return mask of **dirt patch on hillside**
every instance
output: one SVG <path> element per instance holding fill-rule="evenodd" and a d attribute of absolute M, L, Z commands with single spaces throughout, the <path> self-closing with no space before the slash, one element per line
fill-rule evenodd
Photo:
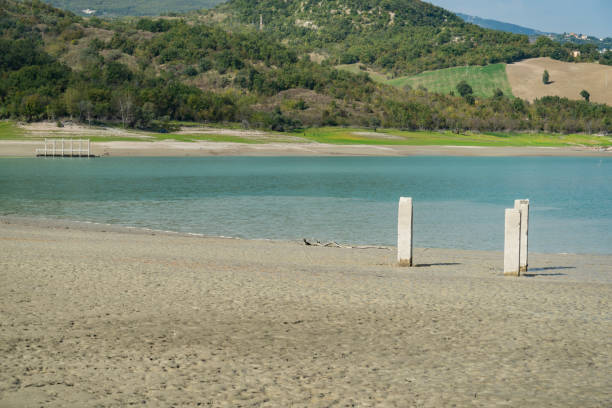
<path fill-rule="evenodd" d="M 580 92 L 585 89 L 591 94 L 591 101 L 612 105 L 612 67 L 593 63 L 571 63 L 559 61 L 548 58 L 535 58 L 508 65 L 506 69 L 509 81 L 514 95 L 530 101 L 545 96 L 560 96 L 575 100 L 581 100 Z M 551 83 L 545 85 L 542 80 L 544 70 L 549 71 Z"/>
<path fill-rule="evenodd" d="M 46 122 L 39 122 L 23 124 L 19 124 L 20 128 L 26 131 L 29 136 L 35 138 L 52 137 L 122 137 L 150 139 L 152 137 L 144 133 L 132 130 L 117 128 L 98 126 L 90 126 L 68 122 L 63 123 L 63 127 L 58 127 L 56 122 L 44 121 Z"/>
<path fill-rule="evenodd" d="M 309 54 L 310 59 L 312 62 L 321 63 L 328 58 L 328 56 L 321 53 L 312 52 Z"/>

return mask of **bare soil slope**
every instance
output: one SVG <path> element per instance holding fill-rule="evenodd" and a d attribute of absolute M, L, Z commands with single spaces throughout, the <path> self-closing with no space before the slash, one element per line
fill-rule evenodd
<path fill-rule="evenodd" d="M 571 63 L 558 61 L 548 58 L 535 58 L 508 65 L 506 69 L 509 81 L 514 95 L 530 101 L 545 96 L 559 96 L 577 100 L 581 99 L 580 93 L 583 89 L 588 91 L 591 96 L 591 101 L 612 105 L 612 67 L 593 63 Z M 551 83 L 545 85 L 542 81 L 543 70 L 548 70 Z"/>

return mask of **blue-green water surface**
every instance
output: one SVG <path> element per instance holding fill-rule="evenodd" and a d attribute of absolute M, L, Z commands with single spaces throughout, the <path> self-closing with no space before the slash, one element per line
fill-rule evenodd
<path fill-rule="evenodd" d="M 420 157 L 283 157 L 267 158 L 245 157 L 208 157 L 201 158 L 4 159 L 0 159 L 0 214 L 78 220 L 212 235 L 250 238 L 299 239 L 303 237 L 348 243 L 394 245 L 396 241 L 397 204 L 400 196 L 411 196 L 414 200 L 415 245 L 421 247 L 494 250 L 503 250 L 504 209 L 512 207 L 515 198 L 531 199 L 530 226 L 530 249 L 539 252 L 612 253 L 612 158 Z"/>

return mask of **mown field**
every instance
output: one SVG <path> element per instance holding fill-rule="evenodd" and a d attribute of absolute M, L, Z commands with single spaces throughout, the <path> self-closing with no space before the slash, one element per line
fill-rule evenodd
<path fill-rule="evenodd" d="M 9 121 L 0 121 L 0 140 L 15 140 L 22 139 L 26 135 L 25 131 L 17 126 L 13 122 Z"/>
<path fill-rule="evenodd" d="M 417 146 L 438 145 L 461 146 L 543 146 L 556 147 L 567 146 L 612 147 L 612 136 L 577 134 L 513 133 L 498 132 L 478 133 L 468 132 L 464 133 L 421 131 L 406 131 L 394 129 L 372 129 L 329 127 L 303 129 L 295 132 L 276 132 L 223 128 L 216 129 L 192 126 L 183 126 L 181 133 L 159 133 L 100 127 L 74 129 L 62 128 L 46 132 L 34 131 L 25 126 L 19 126 L 9 121 L 0 121 L 0 139 L 9 140 L 39 140 L 45 138 L 88 138 L 94 142 L 125 141 L 155 141 L 170 140 L 186 142 L 204 141 L 258 144 L 269 143 L 321 143 L 341 145 L 413 145 Z"/>
<path fill-rule="evenodd" d="M 501 89 L 506 96 L 513 96 L 512 90 L 506 72 L 506 64 L 500 63 L 484 66 L 478 66 L 458 67 L 426 72 L 413 76 L 401 77 L 385 81 L 385 83 L 398 87 L 402 87 L 409 86 L 414 89 L 421 87 L 425 88 L 431 92 L 446 94 L 452 91 L 456 93 L 456 85 L 463 80 L 464 80 L 473 87 L 474 95 L 482 97 L 489 97 L 493 95 L 496 89 Z"/>
<path fill-rule="evenodd" d="M 506 64 L 501 63 L 484 66 L 471 66 L 450 68 L 433 71 L 428 71 L 417 75 L 391 78 L 387 75 L 368 69 L 364 69 L 360 68 L 360 63 L 352 64 L 337 65 L 336 68 L 357 74 L 367 72 L 374 81 L 391 85 L 400 88 L 408 86 L 413 89 L 424 88 L 431 92 L 446 94 L 456 91 L 457 84 L 463 80 L 467 81 L 471 85 L 476 96 L 485 97 L 489 97 L 493 95 L 496 89 L 500 89 L 508 96 L 513 96 L 512 89 L 506 73 Z"/>
<path fill-rule="evenodd" d="M 592 63 L 573 63 L 554 60 L 550 58 L 533 58 L 508 65 L 507 70 L 508 79 L 515 96 L 530 101 L 550 95 L 564 97 L 573 100 L 582 100 L 581 90 L 589 91 L 591 102 L 604 103 L 612 106 L 612 66 Z M 543 83 L 542 78 L 544 70 L 549 71 L 550 81 L 547 85 Z"/>

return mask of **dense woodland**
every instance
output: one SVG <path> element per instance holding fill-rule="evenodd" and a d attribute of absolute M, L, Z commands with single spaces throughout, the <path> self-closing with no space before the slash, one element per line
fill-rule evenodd
<path fill-rule="evenodd" d="M 235 122 L 244 126 L 280 130 L 292 130 L 303 126 L 340 125 L 410 129 L 438 129 L 488 131 L 612 132 L 612 108 L 605 105 L 552 97 L 543 98 L 531 104 L 499 93 L 491 98 L 476 98 L 470 94 L 440 95 L 421 90 L 402 90 L 375 83 L 364 73 L 358 75 L 333 69 L 333 49 L 339 52 L 337 59 L 353 50 L 361 62 L 360 47 L 372 53 L 371 64 L 379 64 L 385 53 L 375 53 L 377 41 L 352 43 L 348 39 L 357 39 L 350 22 L 345 24 L 346 32 L 332 32 L 306 35 L 299 45 L 299 29 L 292 35 L 288 25 L 278 34 L 270 34 L 270 26 L 261 31 L 249 24 L 236 22 L 237 17 L 229 17 L 228 7 L 236 7 L 235 14 L 242 10 L 242 1 L 233 1 L 210 13 L 185 15 L 179 18 L 138 18 L 115 20 L 85 19 L 37 1 L 0 0 L 0 117 L 32 121 L 68 118 L 86 123 L 113 122 L 124 126 L 163 131 L 171 129 L 170 121 Z M 444 10 L 410 0 L 380 1 L 354 1 L 342 2 L 372 8 L 408 4 L 414 7 L 394 16 L 394 25 L 423 31 L 423 42 L 437 21 L 451 22 L 454 31 L 464 27 L 464 39 L 470 32 L 484 39 L 447 58 L 437 54 L 461 47 L 461 42 L 451 42 L 447 46 L 432 46 L 428 54 L 414 59 L 407 54 L 389 64 L 389 69 L 411 69 L 433 61 L 442 66 L 496 51 L 500 56 L 515 55 L 514 47 L 555 52 L 565 48 L 546 42 L 530 46 L 524 37 L 495 32 L 465 24 Z M 254 17 L 271 5 L 294 7 L 309 1 L 255 1 L 262 9 L 251 13 Z M 327 50 L 330 57 L 322 63 L 311 61 L 310 51 L 323 49 L 327 43 L 335 45 Z M 401 29 L 393 35 L 405 35 Z"/>
<path fill-rule="evenodd" d="M 274 0 L 230 0 L 208 14 L 223 14 L 229 23 L 235 21 L 257 27 L 263 18 L 263 31 L 273 38 L 284 41 L 299 50 L 320 52 L 331 57 L 332 63 L 343 64 L 358 62 L 400 75 L 456 66 L 479 65 L 502 62 L 509 63 L 532 57 L 549 57 L 560 60 L 588 62 L 597 61 L 601 57 L 597 46 L 592 44 L 562 44 L 542 36 L 534 43 L 530 43 L 528 36 L 486 29 L 465 22 L 453 13 L 425 2 L 414 0 L 306 0 L 296 1 Z M 582 51 L 577 59 L 572 56 L 572 50 Z"/>

